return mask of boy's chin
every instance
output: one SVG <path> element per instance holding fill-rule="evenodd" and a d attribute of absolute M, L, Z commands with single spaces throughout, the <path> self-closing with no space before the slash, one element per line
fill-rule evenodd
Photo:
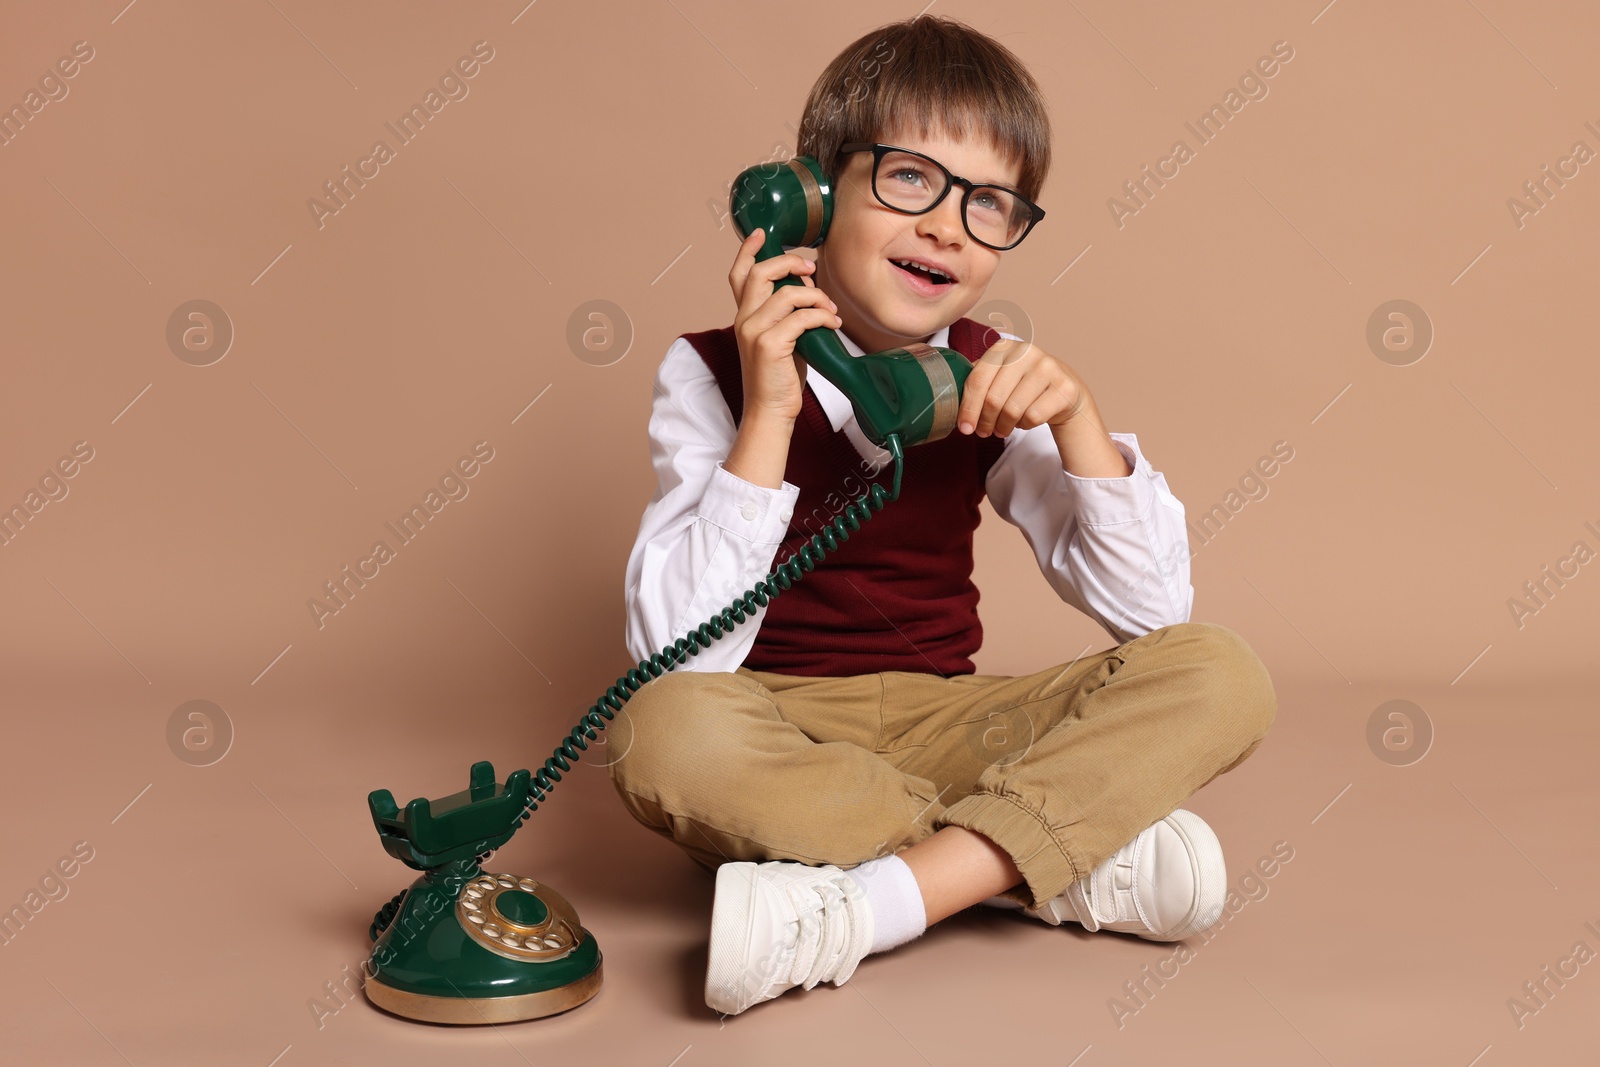
<path fill-rule="evenodd" d="M 922 329 L 925 324 L 932 323 L 935 330 L 954 306 L 954 302 L 942 300 L 937 301 L 915 302 L 906 301 L 896 294 L 887 299 L 879 300 L 871 310 L 873 320 L 883 330 L 905 336 L 913 336 L 920 330 L 925 334 L 929 330 Z"/>
<path fill-rule="evenodd" d="M 927 307 L 914 311 L 898 308 L 880 320 L 883 332 L 897 337 L 913 339 L 926 338 L 951 325 L 960 317 L 954 304 Z"/>

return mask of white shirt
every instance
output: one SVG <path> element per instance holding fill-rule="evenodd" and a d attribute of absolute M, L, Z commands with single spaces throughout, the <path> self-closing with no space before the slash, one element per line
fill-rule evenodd
<path fill-rule="evenodd" d="M 643 514 L 625 574 L 626 644 L 635 660 L 647 659 L 711 618 L 772 571 L 801 488 L 784 480 L 779 488 L 757 486 L 728 471 L 722 464 L 738 436 L 732 416 L 709 367 L 688 341 L 679 336 L 669 348 L 656 374 L 648 435 L 658 485 Z M 1184 508 L 1140 451 L 1135 434 L 1109 434 L 1134 470 L 1125 477 L 1085 478 L 1065 471 L 1049 425 L 1012 430 L 986 478 L 986 494 L 996 513 L 1020 529 L 1046 579 L 1062 600 L 1093 618 L 1119 643 L 1189 618 L 1193 600 Z M 673 670 L 732 671 L 742 664 L 755 639 L 767 608 L 761 607 Z M 812 367 L 807 370 L 805 388 L 812 391 L 836 431 L 842 429 L 864 459 L 893 466 L 888 453 L 867 441 L 844 394 Z M 834 331 L 853 358 L 864 353 L 843 331 Z M 926 342 L 935 347 L 949 347 L 947 326 Z M 870 520 L 856 536 L 873 536 Z"/>

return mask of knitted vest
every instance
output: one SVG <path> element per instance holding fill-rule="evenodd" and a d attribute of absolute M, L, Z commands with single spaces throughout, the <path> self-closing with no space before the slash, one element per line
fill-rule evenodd
<path fill-rule="evenodd" d="M 944 439 L 906 448 L 900 495 L 876 513 L 810 572 L 767 604 L 755 641 L 742 664 L 749 669 L 807 676 L 849 676 L 890 671 L 933 673 L 945 676 L 975 673 L 971 656 L 983 643 L 977 610 L 979 592 L 973 581 L 973 532 L 980 521 L 987 474 L 1004 449 L 1005 438 L 971 436 L 953 429 Z M 842 430 L 836 431 L 808 385 L 791 440 L 784 478 L 800 490 L 787 535 L 773 558 L 775 567 L 804 545 L 874 481 L 891 491 L 894 473 L 892 460 L 876 473 Z M 711 369 L 737 427 L 742 418 L 743 396 L 741 362 L 732 326 L 683 335 Z M 964 317 L 950 327 L 949 346 L 974 363 L 999 336 L 992 330 Z"/>

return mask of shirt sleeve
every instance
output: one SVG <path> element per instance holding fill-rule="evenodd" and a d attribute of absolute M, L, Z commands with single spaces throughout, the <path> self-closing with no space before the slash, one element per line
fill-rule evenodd
<path fill-rule="evenodd" d="M 625 573 L 625 639 L 630 655 L 644 661 L 712 617 L 770 572 L 799 496 L 799 488 L 785 480 L 777 489 L 750 484 L 721 465 L 738 435 L 732 416 L 709 367 L 686 339 L 680 337 L 671 345 L 654 378 L 648 436 L 657 487 L 645 509 Z M 763 606 L 673 670 L 733 671 L 745 660 L 767 609 Z"/>
<path fill-rule="evenodd" d="M 1085 478 L 1066 471 L 1048 424 L 1008 434 L 1005 451 L 990 469 L 985 488 L 998 515 L 1020 528 L 1044 576 L 1062 599 L 1097 621 L 1119 644 L 1167 625 L 1189 620 L 1193 601 L 1185 510 L 1161 474 L 1144 458 L 1134 434 L 1108 434 L 1133 469 L 1124 477 Z"/>

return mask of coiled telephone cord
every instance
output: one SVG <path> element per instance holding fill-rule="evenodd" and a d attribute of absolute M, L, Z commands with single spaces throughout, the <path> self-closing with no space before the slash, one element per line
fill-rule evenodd
<path fill-rule="evenodd" d="M 874 482 L 810 540 L 756 584 L 700 626 L 636 665 L 606 690 L 529 781 L 530 796 L 515 823 L 518 829 L 547 797 L 563 774 L 605 727 L 637 689 L 681 663 L 721 637 L 802 578 L 891 500 L 899 497 L 904 458 L 899 435 L 888 434 L 884 445 L 895 463 L 892 492 Z M 380 909 L 368 931 L 374 942 L 393 921 L 408 890 L 403 890 Z M 496 850 L 488 850 L 475 858 L 481 865 Z"/>
<path fill-rule="evenodd" d="M 699 652 L 752 614 L 799 580 L 842 544 L 888 502 L 899 498 L 899 485 L 906 461 L 898 434 L 889 434 L 882 446 L 894 459 L 894 490 L 890 492 L 875 482 L 811 539 L 727 607 L 631 669 L 604 692 L 528 782 L 529 801 L 516 821 L 521 826 L 547 796 L 578 757 L 638 689 Z M 480 863 L 493 854 L 493 849 L 477 858 Z"/>
<path fill-rule="evenodd" d="M 586 713 L 530 780 L 530 797 L 517 819 L 518 827 L 530 817 L 579 755 L 641 686 L 659 676 L 711 644 L 799 580 L 891 500 L 899 497 L 904 461 L 902 446 L 898 434 L 887 434 L 884 445 L 895 463 L 892 492 L 875 482 L 805 544 L 760 581 L 711 618 L 622 675 Z M 493 852 L 479 856 L 480 863 Z"/>

